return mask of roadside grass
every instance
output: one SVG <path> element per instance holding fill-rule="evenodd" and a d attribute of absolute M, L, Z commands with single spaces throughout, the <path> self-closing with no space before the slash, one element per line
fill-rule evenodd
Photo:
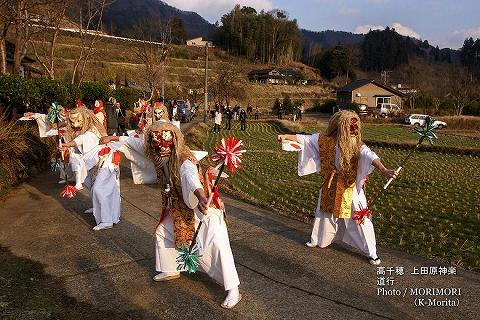
<path fill-rule="evenodd" d="M 0 199 L 8 193 L 11 187 L 25 180 L 43 170 L 47 167 L 51 152 L 56 144 L 49 139 L 40 140 L 38 133 L 34 133 L 36 129 L 36 124 L 8 121 L 0 112 Z"/>
<path fill-rule="evenodd" d="M 82 319 L 86 320 L 91 319 L 139 319 L 143 318 L 141 311 L 120 312 L 109 310 L 102 310 L 90 304 L 78 301 L 69 296 L 61 281 L 45 273 L 43 265 L 25 258 L 18 257 L 12 254 L 7 248 L 0 246 L 0 319 Z"/>
<path fill-rule="evenodd" d="M 480 244 L 478 234 L 480 227 L 480 157 L 476 156 L 434 152 L 417 152 L 397 180 L 373 207 L 377 241 L 381 245 L 472 270 L 480 271 Z M 321 179 L 318 173 L 302 177 L 297 176 L 296 154 L 281 151 L 280 145 L 276 140 L 277 134 L 291 132 L 283 122 L 271 121 L 269 122 L 248 122 L 246 131 L 240 131 L 238 121 L 233 124 L 234 129 L 228 131 L 223 129 L 219 135 L 213 133 L 212 126 L 203 126 L 198 130 L 203 131 L 204 148 L 209 151 L 213 150 L 216 142 L 223 136 L 233 135 L 243 140 L 247 151 L 240 170 L 224 182 L 220 189 L 235 196 L 294 218 L 309 221 L 314 215 Z M 408 139 L 415 142 L 416 136 L 409 129 L 392 127 L 392 131 L 387 134 L 385 126 L 367 126 L 364 130 L 366 136 L 373 140 L 378 139 L 386 139 L 393 142 Z M 409 151 L 388 147 L 372 147 L 387 167 L 395 168 Z M 368 198 L 372 198 L 379 194 L 386 180 L 376 170 L 369 178 L 366 186 Z M 452 147 L 475 146 L 467 139 L 457 137 L 450 139 L 440 136 L 440 142 Z M 315 128 L 312 124 L 307 130 L 312 133 Z M 317 126 L 317 131 L 323 130 Z"/>

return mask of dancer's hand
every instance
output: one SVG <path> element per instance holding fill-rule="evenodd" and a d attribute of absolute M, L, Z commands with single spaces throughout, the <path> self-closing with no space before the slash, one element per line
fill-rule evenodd
<path fill-rule="evenodd" d="M 389 179 L 392 178 L 394 179 L 397 178 L 399 173 L 397 171 L 390 169 L 386 169 L 385 167 L 385 169 L 386 170 L 382 171 L 382 173 L 385 177 Z"/>
<path fill-rule="evenodd" d="M 198 208 L 203 214 L 207 214 L 207 208 L 208 210 L 207 203 L 208 205 L 208 200 L 205 195 L 203 188 L 197 188 L 194 193 L 197 198 L 199 202 L 198 204 Z"/>

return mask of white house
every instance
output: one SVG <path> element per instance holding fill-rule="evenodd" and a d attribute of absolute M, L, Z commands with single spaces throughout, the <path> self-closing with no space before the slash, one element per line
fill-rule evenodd
<path fill-rule="evenodd" d="M 204 46 L 208 45 L 208 47 L 213 47 L 213 42 L 211 41 L 203 40 L 203 37 L 196 37 L 198 38 L 191 39 L 186 41 L 186 45 L 189 46 L 206 47 Z"/>

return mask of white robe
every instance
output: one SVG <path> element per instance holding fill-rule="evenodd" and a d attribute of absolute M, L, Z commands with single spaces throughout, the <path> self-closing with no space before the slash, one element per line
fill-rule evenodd
<path fill-rule="evenodd" d="M 88 173 L 88 177 L 85 181 L 85 185 L 92 199 L 93 205 L 93 212 L 97 225 L 101 223 L 112 224 L 118 223 L 120 219 L 120 194 L 119 171 L 119 166 L 112 164 L 112 155 L 116 148 L 112 148 L 111 152 L 106 158 L 98 172 L 92 186 L 93 170 L 99 161 L 99 151 L 106 145 L 98 145 L 99 139 L 95 133 L 89 131 L 73 139 L 77 143 L 77 147 L 83 156 Z"/>
<path fill-rule="evenodd" d="M 48 137 L 47 133 L 50 129 L 50 124 L 46 118 L 47 114 L 35 113 L 33 117 L 36 121 L 38 126 L 39 132 L 39 136 L 42 138 Z"/>
<path fill-rule="evenodd" d="M 130 162 L 131 166 L 132 175 L 134 184 L 153 184 L 158 182 L 156 171 L 153 162 L 145 156 L 144 149 L 144 145 L 143 134 L 137 137 L 133 136 L 128 137 L 124 136 L 119 137 L 121 146 L 119 147 L 119 151 L 121 151 Z"/>
<path fill-rule="evenodd" d="M 37 123 L 39 131 L 39 136 L 42 138 L 49 137 L 53 134 L 57 135 L 59 130 L 51 130 L 51 126 L 47 119 L 47 114 L 35 113 L 33 116 Z M 70 168 L 62 163 L 60 163 L 59 174 L 60 172 L 60 179 L 66 180 L 68 174 L 68 179 L 72 179 L 70 169 L 74 172 L 78 170 L 82 170 L 76 168 L 82 164 L 75 165 L 71 166 L 72 160 L 70 161 Z M 84 182 L 87 170 L 83 169 L 84 173 L 83 176 L 75 174 L 75 179 L 78 180 L 80 184 Z M 70 159 L 72 159 L 73 152 L 74 148 L 71 148 L 71 155 Z M 74 163 L 76 163 L 74 159 Z"/>
<path fill-rule="evenodd" d="M 227 228 L 224 218 L 223 211 L 210 207 L 206 216 L 197 209 L 198 201 L 193 192 L 199 188 L 203 188 L 198 177 L 198 169 L 191 161 L 186 160 L 180 168 L 180 173 L 183 199 L 189 208 L 194 209 L 196 229 L 199 223 L 203 219 L 202 225 L 198 235 L 197 241 L 202 256 L 199 260 L 200 270 L 206 273 L 217 282 L 223 285 L 226 290 L 235 289 L 240 284 L 230 245 Z M 179 255 L 175 247 L 175 241 L 173 219 L 168 215 L 156 229 L 156 272 L 177 272 L 177 264 L 176 259 Z M 132 155 L 136 156 L 135 162 L 139 170 L 148 170 L 143 173 L 149 176 L 155 172 L 153 164 L 144 154 L 143 139 L 131 137 L 118 137 L 123 145 L 119 148 L 129 160 Z M 137 153 L 131 153 L 133 149 Z"/>
<path fill-rule="evenodd" d="M 182 165 L 180 170 L 183 198 L 187 206 L 194 209 L 195 219 L 195 228 L 197 228 L 200 221 L 204 219 L 198 235 L 197 241 L 202 257 L 199 258 L 200 270 L 206 273 L 217 282 L 223 285 L 226 291 L 237 288 L 240 283 L 236 269 L 233 256 L 230 245 L 227 228 L 224 218 L 223 211 L 215 208 L 209 208 L 205 216 L 197 209 L 198 201 L 193 192 L 202 186 L 198 178 L 198 173 L 197 168 L 191 161 L 187 160 Z M 178 253 L 175 248 L 173 219 L 168 215 L 158 227 L 156 231 L 156 271 L 161 272 L 177 272 L 177 267 L 176 258 L 178 257 Z"/>
<path fill-rule="evenodd" d="M 348 219 L 335 219 L 331 213 L 322 212 L 320 206 L 322 189 L 320 190 L 315 215 L 315 219 L 311 235 L 310 242 L 323 248 L 329 245 L 336 240 L 341 241 L 356 248 L 370 258 L 377 258 L 375 234 L 372 222 L 369 218 L 365 218 L 364 224 L 359 225 L 353 218 L 353 210 L 359 210 L 367 207 L 366 197 L 362 188 L 367 176 L 374 170 L 372 162 L 379 157 L 365 145 L 361 147 L 357 173 L 356 183 L 353 191 L 352 206 L 352 216 Z M 298 175 L 301 176 L 319 172 L 321 167 L 318 142 L 319 134 L 311 135 L 298 135 L 296 136 L 299 143 L 303 144 L 303 150 L 299 152 L 298 163 Z M 335 159 L 335 165 L 338 170 L 339 167 L 339 159 L 340 151 L 337 144 Z"/>

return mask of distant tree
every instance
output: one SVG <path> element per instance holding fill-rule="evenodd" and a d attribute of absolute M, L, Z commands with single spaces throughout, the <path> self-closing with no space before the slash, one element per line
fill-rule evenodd
<path fill-rule="evenodd" d="M 264 63 L 288 63 L 299 59 L 301 55 L 302 45 L 302 40 L 296 20 L 289 20 L 286 12 L 279 10 L 273 10 L 267 13 L 265 12 L 258 13 L 253 8 L 236 5 L 233 10 L 223 16 L 221 20 L 222 24 L 215 30 L 214 39 L 216 43 L 230 53 L 244 56 L 253 61 Z"/>
<path fill-rule="evenodd" d="M 285 114 L 290 114 L 294 111 L 293 110 L 294 105 L 293 105 L 289 95 L 288 94 L 284 97 L 283 102 L 282 104 Z"/>
<path fill-rule="evenodd" d="M 132 28 L 132 36 L 143 41 L 138 42 L 135 46 L 135 54 L 144 66 L 144 76 L 142 80 L 145 82 L 150 92 L 150 96 L 149 100 L 153 98 L 164 81 L 164 63 L 170 49 L 171 39 L 170 25 L 158 19 L 149 19 L 140 22 Z"/>
<path fill-rule="evenodd" d="M 42 8 L 42 22 L 37 23 L 38 37 L 29 42 L 37 61 L 41 66 L 51 80 L 55 80 L 55 53 L 57 41 L 61 26 L 64 20 L 67 9 L 73 4 L 73 0 L 57 0 Z"/>
<path fill-rule="evenodd" d="M 244 6 L 243 8 L 242 6 L 241 12 L 247 15 L 256 15 L 257 13 L 257 11 L 253 8 L 248 6 Z"/>
<path fill-rule="evenodd" d="M 323 76 L 330 80 L 336 77 L 341 75 L 345 75 L 348 77 L 352 67 L 352 59 L 350 51 L 347 47 L 343 46 L 337 46 L 332 49 L 325 52 L 321 58 L 316 66 L 321 72 Z"/>
<path fill-rule="evenodd" d="M 391 70 L 403 64 L 408 63 L 408 46 L 412 44 L 411 39 L 403 37 L 394 30 L 387 27 L 386 29 L 381 31 L 379 30 L 370 31 L 365 37 L 365 39 L 362 45 L 362 58 L 361 65 L 364 70 L 369 71 L 375 71 L 379 72 L 383 70 Z"/>
<path fill-rule="evenodd" d="M 242 71 L 241 67 L 233 67 L 229 64 L 225 63 L 219 66 L 216 77 L 210 87 L 210 91 L 214 96 L 216 100 L 220 102 L 225 102 L 228 106 L 233 98 L 238 100 L 243 98 L 245 94 L 245 91 L 240 82 Z"/>
<path fill-rule="evenodd" d="M 464 43 L 460 51 L 460 55 L 461 63 L 467 67 L 471 72 L 479 73 L 480 69 L 480 39 L 476 39 L 475 41 L 470 37 L 464 41 Z"/>
<path fill-rule="evenodd" d="M 180 17 L 175 17 L 170 21 L 171 29 L 171 39 L 172 43 L 177 44 L 185 44 L 187 34 L 183 19 L 179 18 Z"/>
<path fill-rule="evenodd" d="M 80 84 L 84 77 L 87 64 L 90 62 L 97 49 L 102 38 L 100 34 L 102 30 L 102 20 L 104 9 L 112 0 L 80 0 L 75 2 L 75 7 L 71 10 L 73 11 L 72 15 L 76 21 L 79 29 L 78 33 L 80 40 L 80 48 L 78 56 L 74 60 L 74 67 L 73 69 L 71 83 Z"/>
<path fill-rule="evenodd" d="M 449 73 L 448 83 L 450 91 L 447 95 L 452 100 L 455 114 L 458 115 L 462 115 L 465 107 L 473 103 L 474 101 L 479 100 L 480 96 L 478 93 L 479 86 L 476 80 L 474 80 L 471 74 L 465 70 L 460 70 L 456 69 Z"/>

